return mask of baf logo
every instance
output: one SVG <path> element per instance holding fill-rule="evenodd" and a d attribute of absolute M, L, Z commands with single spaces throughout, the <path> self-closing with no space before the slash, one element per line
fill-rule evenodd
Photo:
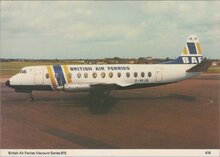
<path fill-rule="evenodd" d="M 188 64 L 186 63 L 191 64 L 195 64 L 202 63 L 200 62 L 204 59 L 201 57 L 182 57 L 182 60 L 184 64 Z"/>

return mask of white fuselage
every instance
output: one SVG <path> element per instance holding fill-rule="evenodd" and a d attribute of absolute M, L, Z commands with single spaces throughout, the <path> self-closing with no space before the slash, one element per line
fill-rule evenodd
<path fill-rule="evenodd" d="M 23 68 L 21 73 L 19 73 L 10 78 L 10 84 L 13 88 L 25 86 L 30 86 L 29 88 L 36 86 L 40 87 L 47 86 L 51 88 L 51 90 L 58 90 L 62 89 L 65 85 L 69 85 L 70 88 L 72 84 L 73 85 L 80 85 L 75 88 L 86 87 L 87 86 L 99 84 L 114 84 L 118 86 L 122 89 L 135 85 L 144 85 L 146 86 L 166 84 L 176 82 L 190 78 L 196 76 L 200 74 L 199 72 L 185 72 L 196 64 L 153 64 L 149 65 L 133 64 L 109 64 L 107 65 L 60 65 L 38 66 L 31 66 Z M 50 88 L 36 88 L 39 90 L 45 90 Z M 137 87 L 140 88 L 140 86 Z"/>

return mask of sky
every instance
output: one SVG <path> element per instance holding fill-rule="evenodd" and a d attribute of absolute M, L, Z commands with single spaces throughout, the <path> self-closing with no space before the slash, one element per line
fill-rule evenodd
<path fill-rule="evenodd" d="M 63 1 L 0 1 L 1 9 L 0 34 L 1 38 L 0 42 L 1 58 L 16 58 L 39 59 L 90 59 L 114 57 L 131 58 L 147 57 L 164 58 L 177 58 L 181 53 L 189 35 L 193 34 L 198 35 L 201 45 L 203 56 L 210 58 L 220 59 L 220 53 L 219 49 L 220 41 L 220 1 L 164 1 L 157 1 L 155 2 L 149 1 Z"/>

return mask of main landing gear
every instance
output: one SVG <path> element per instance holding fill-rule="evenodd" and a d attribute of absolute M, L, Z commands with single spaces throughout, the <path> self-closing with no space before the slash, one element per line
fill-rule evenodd
<path fill-rule="evenodd" d="M 34 99 L 32 92 L 31 94 L 30 92 L 28 98 L 27 102 L 32 102 Z"/>
<path fill-rule="evenodd" d="M 109 92 L 111 91 L 94 91 L 90 93 L 89 106 L 88 106 L 91 113 L 96 114 L 103 114 L 109 112 L 113 106 L 112 100 L 110 99 L 113 99 L 109 96 Z"/>

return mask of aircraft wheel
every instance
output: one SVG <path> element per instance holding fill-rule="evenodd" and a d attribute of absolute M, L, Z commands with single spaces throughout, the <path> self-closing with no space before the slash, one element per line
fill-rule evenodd
<path fill-rule="evenodd" d="M 104 114 L 110 112 L 111 109 L 113 105 L 112 105 L 110 100 L 109 100 L 108 96 L 107 96 L 103 94 L 101 96 L 95 95 L 91 95 L 93 96 L 90 101 L 89 104 L 89 106 L 88 106 L 91 113 L 94 114 Z"/>
<path fill-rule="evenodd" d="M 33 97 L 29 97 L 28 100 L 28 102 L 31 102 L 35 99 Z"/>

